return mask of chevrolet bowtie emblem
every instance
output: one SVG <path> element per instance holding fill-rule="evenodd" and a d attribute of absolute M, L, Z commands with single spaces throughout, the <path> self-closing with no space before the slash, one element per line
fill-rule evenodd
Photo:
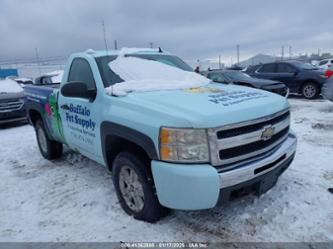
<path fill-rule="evenodd" d="M 271 126 L 266 126 L 268 127 L 264 127 L 264 128 L 261 135 L 261 139 L 263 140 L 267 140 L 271 139 L 274 134 L 275 130 L 275 128 Z"/>

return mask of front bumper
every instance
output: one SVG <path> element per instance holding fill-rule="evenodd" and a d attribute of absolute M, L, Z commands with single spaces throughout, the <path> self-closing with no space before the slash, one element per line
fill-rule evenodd
<path fill-rule="evenodd" d="M 19 109 L 15 110 L 6 110 L 0 111 L 0 124 L 9 123 L 13 122 L 26 121 L 27 120 L 26 111 L 24 105 Z"/>
<path fill-rule="evenodd" d="M 271 92 L 282 96 L 286 98 L 289 96 L 289 88 L 284 86 L 283 87 L 279 87 L 277 88 L 273 85 L 274 86 L 263 87 L 262 90 L 270 91 Z"/>
<path fill-rule="evenodd" d="M 259 187 L 258 191 L 266 191 L 275 184 L 276 180 L 291 163 L 295 154 L 297 141 L 296 137 L 291 132 L 287 139 L 271 154 L 263 158 L 224 172 L 218 172 L 216 168 L 209 164 L 176 164 L 157 161 L 152 161 L 151 166 L 158 198 L 162 205 L 173 209 L 190 210 L 196 210 L 212 208 L 220 201 L 228 199 L 232 191 L 237 190 L 237 188 L 252 187 L 257 183 L 268 182 L 271 184 Z"/>

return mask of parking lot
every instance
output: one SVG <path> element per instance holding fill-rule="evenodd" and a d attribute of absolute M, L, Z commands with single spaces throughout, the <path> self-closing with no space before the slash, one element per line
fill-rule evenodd
<path fill-rule="evenodd" d="M 333 103 L 322 100 L 309 101 L 296 98 L 290 99 L 292 119 L 292 129 L 297 133 L 299 141 L 296 158 L 292 165 L 282 176 L 275 187 L 259 199 L 253 196 L 247 196 L 234 201 L 223 207 L 217 207 L 211 210 L 195 212 L 173 211 L 171 215 L 155 224 L 151 224 L 135 220 L 124 213 L 117 201 L 110 173 L 96 163 L 74 152 L 67 150 L 60 160 L 46 161 L 39 153 L 33 128 L 28 125 L 11 125 L 0 129 L 0 241 L 119 241 L 125 238 L 129 241 L 288 241 L 326 241 L 333 240 L 333 195 L 326 190 L 333 185 Z"/>

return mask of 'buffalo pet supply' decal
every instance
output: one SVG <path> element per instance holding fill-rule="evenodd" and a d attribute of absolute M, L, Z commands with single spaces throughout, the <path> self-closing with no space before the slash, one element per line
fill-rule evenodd
<path fill-rule="evenodd" d="M 90 110 L 87 108 L 80 105 L 73 106 L 75 105 L 71 104 L 70 104 L 69 108 L 69 112 L 66 112 L 66 121 L 72 123 L 76 124 L 80 126 L 84 129 L 87 129 L 93 131 L 95 130 L 96 122 L 94 122 L 90 117 L 89 119 L 90 114 Z"/>
<path fill-rule="evenodd" d="M 236 91 L 227 91 L 229 92 L 224 92 L 216 94 L 212 94 L 208 96 L 210 101 L 216 104 L 221 104 L 225 106 L 228 106 L 255 99 L 268 97 L 266 94 L 259 92 Z"/>
<path fill-rule="evenodd" d="M 194 93 L 220 93 L 225 91 L 219 88 L 207 87 L 197 87 L 195 88 L 191 88 L 186 90 L 187 92 Z"/>

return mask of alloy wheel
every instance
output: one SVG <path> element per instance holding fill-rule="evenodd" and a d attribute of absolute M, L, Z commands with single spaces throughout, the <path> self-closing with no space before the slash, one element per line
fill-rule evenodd
<path fill-rule="evenodd" d="M 143 187 L 135 170 L 130 167 L 126 165 L 121 168 L 119 175 L 119 185 L 121 194 L 124 199 L 127 206 L 133 211 L 137 213 L 141 211 L 144 207 L 144 194 Z"/>

